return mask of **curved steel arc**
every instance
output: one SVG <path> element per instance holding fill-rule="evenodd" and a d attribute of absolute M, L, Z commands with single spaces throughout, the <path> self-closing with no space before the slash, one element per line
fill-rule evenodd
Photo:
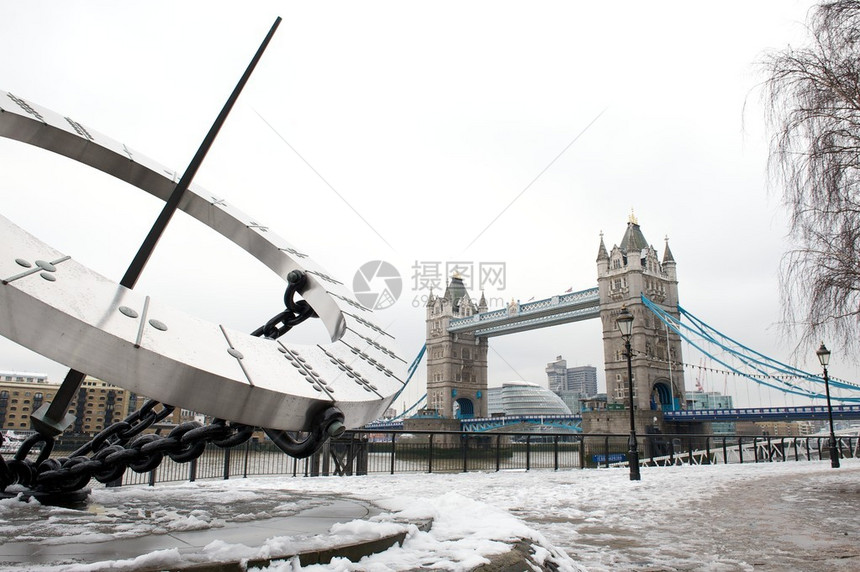
<path fill-rule="evenodd" d="M 0 216 L 0 334 L 53 360 L 155 399 L 246 424 L 295 431 L 309 430 L 312 418 L 334 402 L 343 411 L 347 427 L 359 427 L 379 417 L 403 384 L 407 364 L 390 345 L 391 340 L 372 320 L 372 312 L 357 302 L 350 291 L 304 253 L 253 218 L 198 185 L 191 184 L 177 207 L 241 247 L 285 280 L 290 272 L 297 269 L 308 276 L 301 294 L 319 316 L 333 343 L 308 347 L 263 339 L 195 318 L 104 278 L 72 259 L 51 266 L 54 270 L 26 273 L 24 266 L 64 259 L 64 255 Z M 166 201 L 176 185 L 176 172 L 73 120 L 0 90 L 0 136 L 34 145 L 88 165 Z"/>

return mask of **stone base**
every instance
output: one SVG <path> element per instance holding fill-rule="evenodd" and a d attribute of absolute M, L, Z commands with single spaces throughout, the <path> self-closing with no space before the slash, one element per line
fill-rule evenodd
<path fill-rule="evenodd" d="M 630 415 L 629 410 L 600 410 L 583 412 L 582 430 L 586 434 L 596 433 L 623 434 L 630 434 Z M 654 433 L 656 429 L 665 434 L 665 424 L 662 411 L 656 410 L 634 410 L 634 417 L 635 428 L 638 435 L 645 435 Z"/>
<path fill-rule="evenodd" d="M 652 410 L 635 410 L 634 421 L 639 448 L 640 459 L 669 454 L 679 435 L 702 435 L 710 432 L 710 424 L 701 422 L 673 423 L 665 422 L 662 411 Z M 617 459 L 619 454 L 627 451 L 627 442 L 621 437 L 630 433 L 630 419 L 629 410 L 600 410 L 584 412 L 582 424 L 583 433 L 596 435 L 605 434 L 617 435 L 617 437 L 611 437 L 608 446 L 605 440 L 596 439 L 586 440 L 586 453 L 605 456 L 608 450 L 611 459 Z M 697 448 L 704 447 L 704 438 L 693 438 L 692 442 L 687 438 L 682 438 L 685 447 L 693 446 Z"/>
<path fill-rule="evenodd" d="M 585 446 L 586 459 L 601 465 L 607 461 L 611 462 L 624 460 L 629 447 L 627 437 L 630 432 L 630 410 L 599 410 L 583 412 L 582 428 L 584 434 L 610 434 L 618 436 L 607 439 L 586 439 Z M 655 436 L 665 432 L 665 424 L 662 411 L 650 410 L 635 410 L 634 419 L 640 459 L 661 455 L 663 446 L 661 438 Z"/>
<path fill-rule="evenodd" d="M 423 431 L 444 432 L 448 431 L 455 432 L 461 431 L 461 426 L 460 421 L 456 419 L 438 418 L 427 418 L 417 417 L 404 420 L 404 431 Z M 459 434 L 455 435 L 436 434 L 433 442 L 434 446 L 449 447 L 460 447 L 461 441 Z M 423 437 L 429 440 L 429 436 L 415 436 L 418 437 Z"/>

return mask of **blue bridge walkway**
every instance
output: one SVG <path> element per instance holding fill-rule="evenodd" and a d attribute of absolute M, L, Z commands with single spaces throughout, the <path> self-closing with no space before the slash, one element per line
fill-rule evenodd
<path fill-rule="evenodd" d="M 827 420 L 827 410 L 826 406 L 802 406 L 798 407 L 773 407 L 726 409 L 664 411 L 664 419 L 668 422 L 714 422 Z M 480 432 L 525 423 L 546 427 L 547 431 L 557 430 L 562 431 L 581 431 L 582 415 L 548 415 L 544 416 L 514 416 L 483 418 L 461 419 L 461 431 Z M 835 405 L 832 409 L 834 419 L 845 420 L 860 420 L 860 405 Z M 366 425 L 366 429 L 383 431 L 403 429 L 403 420 L 388 422 L 376 422 Z"/>
<path fill-rule="evenodd" d="M 471 332 L 480 337 L 489 337 L 531 330 L 561 324 L 596 318 L 599 316 L 599 296 L 598 287 L 554 296 L 550 298 L 524 303 L 517 303 L 504 309 L 480 313 L 469 317 L 452 319 L 449 324 L 448 333 Z"/>

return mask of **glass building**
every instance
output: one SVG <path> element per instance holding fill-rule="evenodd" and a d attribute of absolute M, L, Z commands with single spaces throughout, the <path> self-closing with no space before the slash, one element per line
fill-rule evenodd
<path fill-rule="evenodd" d="M 564 403 L 560 397 L 551 391 L 537 384 L 519 381 L 521 382 L 508 382 L 499 387 L 488 389 L 488 411 L 490 416 L 498 415 L 513 416 L 568 415 L 572 414 L 570 408 Z"/>
<path fill-rule="evenodd" d="M 686 395 L 687 409 L 693 410 L 712 409 L 733 409 L 733 400 L 731 395 L 724 395 L 719 392 L 691 391 L 686 391 Z M 711 425 L 712 432 L 716 434 L 732 434 L 736 432 L 736 424 L 733 422 L 713 422 Z"/>

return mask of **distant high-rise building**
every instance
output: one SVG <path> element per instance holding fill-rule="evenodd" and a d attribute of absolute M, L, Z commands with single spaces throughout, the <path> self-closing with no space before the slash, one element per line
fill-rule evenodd
<path fill-rule="evenodd" d="M 578 392 L 584 396 L 593 396 L 597 394 L 597 371 L 596 367 L 588 365 L 568 368 L 566 372 L 566 390 Z"/>
<path fill-rule="evenodd" d="M 548 378 L 548 386 L 549 390 L 557 393 L 566 389 L 567 381 L 567 363 L 561 356 L 557 356 L 557 360 L 548 364 L 547 365 L 545 370 Z"/>
<path fill-rule="evenodd" d="M 586 397 L 597 395 L 597 369 L 593 366 L 580 366 L 568 368 L 567 363 L 561 356 L 557 356 L 556 361 L 547 364 L 545 371 L 547 375 L 549 389 L 557 394 L 563 392 L 574 392 Z"/>
<path fill-rule="evenodd" d="M 557 356 L 556 361 L 547 364 L 545 371 L 547 375 L 549 389 L 561 398 L 571 411 L 580 412 L 582 400 L 597 395 L 597 371 L 595 366 L 582 366 L 567 368 L 567 362 L 561 356 Z"/>

